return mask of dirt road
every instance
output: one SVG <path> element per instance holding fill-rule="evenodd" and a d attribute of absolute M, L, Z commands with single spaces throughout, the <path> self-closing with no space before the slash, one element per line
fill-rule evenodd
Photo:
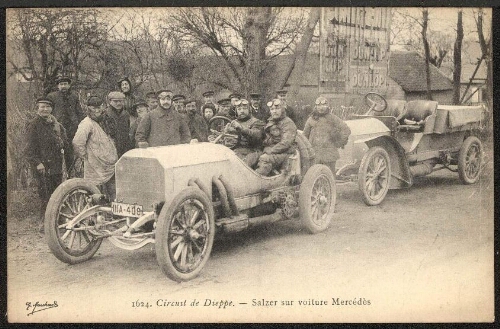
<path fill-rule="evenodd" d="M 69 266 L 59 261 L 50 253 L 42 235 L 37 233 L 32 219 L 18 220 L 8 225 L 8 308 L 10 321 L 27 322 L 65 321 L 144 322 L 238 322 L 312 322 L 493 321 L 493 169 L 490 163 L 479 184 L 468 186 L 461 185 L 456 174 L 443 170 L 417 180 L 412 189 L 391 191 L 381 206 L 369 207 L 364 205 L 354 184 L 337 186 L 338 200 L 335 219 L 328 230 L 316 235 L 307 234 L 298 222 L 281 222 L 256 228 L 242 233 L 217 238 L 210 259 L 199 278 L 180 284 L 169 280 L 160 271 L 151 245 L 134 252 L 121 251 L 105 240 L 95 257 L 86 263 Z M 37 301 L 58 306 L 28 315 Z"/>

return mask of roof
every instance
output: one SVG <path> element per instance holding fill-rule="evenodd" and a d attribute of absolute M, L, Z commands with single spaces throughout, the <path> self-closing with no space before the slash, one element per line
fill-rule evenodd
<path fill-rule="evenodd" d="M 421 92 L 427 90 L 425 71 L 425 59 L 415 52 L 397 51 L 392 51 L 390 55 L 389 66 L 389 76 L 406 92 Z M 453 89 L 453 85 L 452 80 L 447 77 L 437 68 L 430 63 L 431 81 L 431 89 L 434 91 L 445 90 L 449 90 Z"/>

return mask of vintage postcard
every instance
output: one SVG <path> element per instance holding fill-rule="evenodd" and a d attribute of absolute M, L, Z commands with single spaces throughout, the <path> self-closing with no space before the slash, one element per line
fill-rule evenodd
<path fill-rule="evenodd" d="M 493 101 L 492 8 L 286 7 L 86 8 L 10 8 L 6 10 L 7 136 L 8 211 L 7 226 L 7 318 L 10 323 L 89 322 L 176 323 L 276 322 L 280 323 L 494 322 Z"/>

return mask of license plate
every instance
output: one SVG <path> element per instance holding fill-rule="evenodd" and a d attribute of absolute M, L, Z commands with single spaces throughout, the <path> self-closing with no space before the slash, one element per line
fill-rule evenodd
<path fill-rule="evenodd" d="M 140 205 L 135 205 L 123 203 L 112 202 L 111 209 L 112 207 L 112 212 L 114 215 L 118 215 L 128 217 L 141 217 L 143 214 L 143 207 Z"/>

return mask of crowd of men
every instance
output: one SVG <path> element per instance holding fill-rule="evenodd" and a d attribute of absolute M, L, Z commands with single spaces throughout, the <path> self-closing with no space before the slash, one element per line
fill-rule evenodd
<path fill-rule="evenodd" d="M 105 101 L 98 96 L 88 96 L 83 110 L 76 94 L 70 90 L 71 78 L 63 76 L 56 80 L 58 90 L 36 100 L 38 116 L 28 125 L 28 137 L 27 158 L 36 169 L 40 197 L 42 201 L 41 214 L 43 219 L 48 200 L 63 178 L 63 165 L 69 173 L 77 157 L 84 160 L 84 178 L 98 186 L 113 200 L 115 195 L 114 165 L 122 155 L 130 149 L 172 145 L 184 143 L 209 141 L 211 118 L 225 118 L 226 125 L 222 127 L 223 133 L 232 136 L 234 152 L 261 175 L 267 176 L 275 169 L 279 169 L 282 164 L 296 149 L 297 122 L 301 129 L 303 124 L 297 121 L 297 111 L 287 104 L 287 90 L 276 91 L 276 98 L 268 102 L 266 107 L 261 104 L 261 94 L 251 92 L 249 101 L 240 94 L 234 93 L 216 102 L 213 91 L 203 92 L 203 105 L 198 109 L 195 100 L 167 89 L 147 93 L 144 99 L 136 98 L 132 90 L 132 82 L 126 77 L 117 82 L 117 90 L 109 92 Z M 317 162 L 326 164 L 335 172 L 335 162 L 339 156 L 337 148 L 346 145 L 350 130 L 343 121 L 332 114 L 326 98 L 318 97 L 312 114 L 305 123 L 304 134 L 310 141 L 317 154 Z"/>

